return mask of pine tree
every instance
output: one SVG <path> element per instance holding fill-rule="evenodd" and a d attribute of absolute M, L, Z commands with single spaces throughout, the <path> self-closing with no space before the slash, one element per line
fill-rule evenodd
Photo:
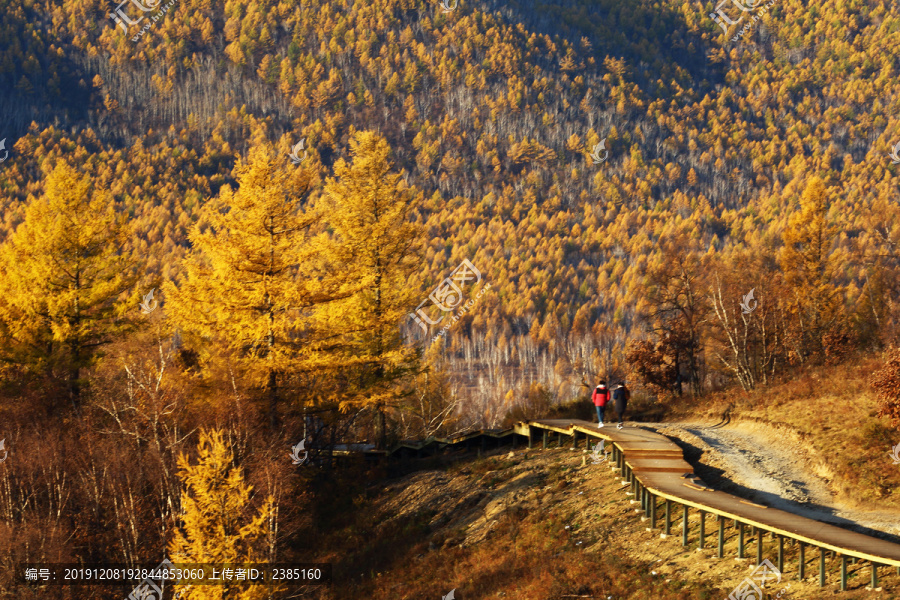
<path fill-rule="evenodd" d="M 311 176 L 307 170 L 295 168 L 269 146 L 259 145 L 251 149 L 249 159 L 236 165 L 237 191 L 226 185 L 217 198 L 205 205 L 200 221 L 190 235 L 194 250 L 184 261 L 186 276 L 179 287 L 169 284 L 163 288 L 172 299 L 170 312 L 185 331 L 207 337 L 219 336 L 235 354 L 254 384 L 265 388 L 271 427 L 276 425 L 282 385 L 292 372 L 302 371 L 315 356 L 315 345 L 308 327 L 307 311 L 311 307 L 328 299 L 325 277 L 320 277 L 313 264 L 317 250 L 311 230 L 319 220 L 318 213 L 303 208 L 303 198 L 310 186 Z"/>
<path fill-rule="evenodd" d="M 344 409 L 353 404 L 376 408 L 380 416 L 381 445 L 386 442 L 385 409 L 399 404 L 410 393 L 408 376 L 414 375 L 418 369 L 420 353 L 404 345 L 399 325 L 416 306 L 421 292 L 409 285 L 410 275 L 425 266 L 416 259 L 415 251 L 421 234 L 418 227 L 409 221 L 411 213 L 421 200 L 421 192 L 408 187 L 399 174 L 391 173 L 390 148 L 384 137 L 372 132 L 358 132 L 351 141 L 352 164 L 338 159 L 334 170 L 336 177 L 327 179 L 323 201 L 334 235 L 326 253 L 333 265 L 345 265 L 347 281 L 357 282 L 350 297 L 326 308 L 322 315 L 331 322 L 329 329 L 342 330 L 344 342 L 342 372 L 350 375 L 339 399 Z"/>
<path fill-rule="evenodd" d="M 185 454 L 179 456 L 179 477 L 186 487 L 181 497 L 182 522 L 169 545 L 170 560 L 174 563 L 205 563 L 209 565 L 222 566 L 232 563 L 264 563 L 259 546 L 269 532 L 267 523 L 274 512 L 274 498 L 269 495 L 255 516 L 251 516 L 252 486 L 248 485 L 240 469 L 234 466 L 234 456 L 224 441 L 222 430 L 201 431 L 198 448 L 199 454 L 197 465 L 192 465 Z M 264 586 L 250 586 L 225 582 L 221 585 L 183 586 L 184 600 L 252 600 L 269 597 Z"/>
<path fill-rule="evenodd" d="M 94 188 L 89 174 L 81 175 L 71 166 L 60 162 L 47 177 L 44 195 L 28 204 L 24 221 L 3 247 L 0 269 L 5 275 L 0 292 L 0 320 L 7 335 L 6 351 L 33 370 L 48 373 L 58 370 L 64 372 L 70 400 L 77 411 L 82 393 L 81 372 L 95 360 L 101 347 L 127 328 L 128 322 L 123 318 L 126 308 L 137 299 L 123 296 L 135 283 L 133 262 L 123 249 L 131 229 L 123 215 L 117 214 L 113 199 L 107 192 Z"/>

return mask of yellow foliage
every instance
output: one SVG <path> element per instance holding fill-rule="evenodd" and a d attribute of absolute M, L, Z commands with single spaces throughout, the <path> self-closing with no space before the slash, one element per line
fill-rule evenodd
<path fill-rule="evenodd" d="M 410 222 L 409 215 L 421 201 L 421 192 L 408 186 L 400 175 L 393 172 L 389 158 L 390 148 L 383 137 L 373 132 L 358 132 L 351 140 L 351 163 L 340 158 L 334 166 L 335 177 L 327 179 L 321 205 L 335 234 L 324 248 L 324 255 L 331 264 L 341 266 L 346 298 L 321 307 L 320 314 L 327 321 L 329 330 L 341 332 L 344 349 L 341 371 L 347 374 L 347 386 L 341 389 L 338 399 L 343 407 L 357 402 L 375 406 L 392 405 L 407 394 L 403 383 L 404 375 L 417 370 L 418 354 L 403 343 L 398 325 L 416 304 L 421 292 L 409 284 L 411 276 L 423 267 L 417 256 L 421 235 L 419 227 Z"/>
<path fill-rule="evenodd" d="M 224 441 L 222 430 L 201 431 L 198 447 L 198 461 L 193 465 L 185 454 L 180 455 L 178 476 L 185 488 L 181 496 L 181 522 L 169 546 L 169 558 L 174 563 L 204 563 L 221 571 L 221 566 L 266 562 L 261 548 L 269 532 L 269 525 L 274 513 L 274 498 L 269 495 L 255 515 L 251 515 L 252 487 L 245 482 L 241 469 L 234 466 L 234 456 Z M 250 585 L 225 582 L 221 585 L 175 586 L 185 600 L 255 600 L 269 597 L 269 590 L 264 585 Z"/>

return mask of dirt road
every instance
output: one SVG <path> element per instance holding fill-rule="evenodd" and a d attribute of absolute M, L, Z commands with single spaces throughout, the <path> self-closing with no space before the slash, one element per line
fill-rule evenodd
<path fill-rule="evenodd" d="M 674 423 L 649 427 L 671 438 L 684 448 L 686 457 L 706 483 L 718 489 L 784 510 L 874 536 L 900 542 L 900 516 L 897 512 L 860 510 L 843 503 L 834 493 L 820 461 L 783 431 L 751 422 L 731 422 L 726 425 L 709 423 Z"/>

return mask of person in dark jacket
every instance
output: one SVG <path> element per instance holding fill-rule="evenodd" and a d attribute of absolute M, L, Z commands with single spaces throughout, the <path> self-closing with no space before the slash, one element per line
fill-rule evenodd
<path fill-rule="evenodd" d="M 615 389 L 613 392 L 613 400 L 618 419 L 617 429 L 623 428 L 623 418 L 630 396 L 630 392 L 624 383 L 627 383 L 623 380 Z"/>
<path fill-rule="evenodd" d="M 610 399 L 610 393 L 606 386 L 606 382 L 602 379 L 593 392 L 592 396 L 592 400 L 596 408 L 598 419 L 598 427 L 604 427 L 604 419 L 605 407 Z"/>

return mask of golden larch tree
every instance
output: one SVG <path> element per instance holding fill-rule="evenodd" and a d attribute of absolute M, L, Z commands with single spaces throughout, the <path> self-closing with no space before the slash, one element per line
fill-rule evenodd
<path fill-rule="evenodd" d="M 303 200 L 310 186 L 311 176 L 307 170 L 293 166 L 269 146 L 263 143 L 252 148 L 247 161 L 239 161 L 235 169 L 238 189 L 225 185 L 219 195 L 204 206 L 200 220 L 189 235 L 194 248 L 184 261 L 185 275 L 179 286 L 169 283 L 163 287 L 171 301 L 168 310 L 184 330 L 207 338 L 219 337 L 234 354 L 253 385 L 265 390 L 271 427 L 276 425 L 283 384 L 291 374 L 301 371 L 315 353 L 307 316 L 308 308 L 328 299 L 326 278 L 313 267 L 317 250 L 312 230 L 319 218 L 316 211 L 304 209 Z"/>
<path fill-rule="evenodd" d="M 268 496 L 254 517 L 251 505 L 253 488 L 246 483 L 241 469 L 235 466 L 233 452 L 228 448 L 221 430 L 201 431 L 199 442 L 197 464 L 192 464 L 184 453 L 179 456 L 179 477 L 185 487 L 181 497 L 181 523 L 169 545 L 169 558 L 174 564 L 193 563 L 205 563 L 209 568 L 216 567 L 221 573 L 221 567 L 228 565 L 244 568 L 241 563 L 265 563 L 261 548 L 269 532 L 268 525 L 274 509 L 274 497 Z M 269 597 L 265 586 L 223 582 L 222 585 L 180 586 L 183 600 L 252 600 Z M 213 573 L 207 572 L 205 577 L 210 578 Z"/>
<path fill-rule="evenodd" d="M 124 247 L 131 229 L 124 215 L 116 213 L 114 200 L 108 192 L 94 188 L 90 175 L 80 173 L 68 164 L 60 163 L 48 175 L 43 196 L 32 200 L 26 210 L 24 221 L 4 245 L 0 259 L 0 316 L 7 339 L 6 352 L 13 354 L 15 360 L 39 372 L 63 372 L 71 403 L 77 410 L 82 393 L 81 372 L 94 361 L 100 348 L 129 326 L 123 317 L 128 306 L 137 307 L 126 294 L 135 283 L 134 264 Z"/>
<path fill-rule="evenodd" d="M 800 211 L 792 215 L 783 234 L 784 245 L 780 258 L 780 265 L 783 271 L 785 287 L 791 297 L 789 304 L 788 343 L 791 347 L 792 356 L 801 362 L 822 351 L 822 338 L 835 323 L 840 315 L 840 290 L 835 281 L 836 267 L 832 251 L 837 228 L 829 221 L 827 191 L 821 179 L 812 177 L 802 194 Z"/>
<path fill-rule="evenodd" d="M 409 385 L 419 366 L 420 352 L 404 344 L 399 325 L 415 307 L 422 293 L 409 284 L 411 274 L 425 267 L 416 254 L 421 234 L 419 227 L 410 220 L 411 213 L 421 201 L 421 192 L 408 186 L 400 174 L 392 172 L 389 145 L 383 137 L 373 132 L 357 132 L 351 140 L 351 163 L 341 159 L 334 165 L 335 178 L 327 179 L 323 202 L 333 234 L 326 254 L 333 265 L 344 265 L 346 281 L 353 282 L 352 296 L 324 308 L 322 314 L 329 323 L 329 329 L 341 331 L 343 340 L 341 374 L 344 379 L 338 400 L 343 409 L 355 405 L 375 408 L 380 418 L 380 444 L 386 443 L 385 409 L 398 406 L 411 392 Z"/>

